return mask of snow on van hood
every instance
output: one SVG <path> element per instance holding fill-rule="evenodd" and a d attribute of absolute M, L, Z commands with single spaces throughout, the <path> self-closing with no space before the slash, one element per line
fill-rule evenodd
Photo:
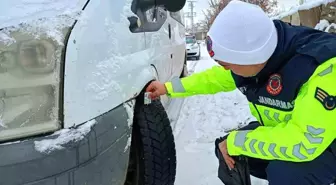
<path fill-rule="evenodd" d="M 186 48 L 189 49 L 191 49 L 191 47 L 196 46 L 197 46 L 197 43 L 192 43 L 194 44 L 186 44 Z"/>
<path fill-rule="evenodd" d="M 6 1 L 0 1 L 0 29 L 2 29 L 0 32 L 0 42 L 6 44 L 10 44 L 16 41 L 8 35 L 12 31 L 20 30 L 25 32 L 29 32 L 35 35 L 43 33 L 59 42 L 64 38 L 60 32 L 62 28 L 71 26 L 79 15 L 87 0 L 10 0 Z"/>

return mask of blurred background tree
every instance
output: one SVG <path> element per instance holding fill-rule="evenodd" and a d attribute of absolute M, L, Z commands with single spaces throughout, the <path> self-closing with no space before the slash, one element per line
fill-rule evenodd
<path fill-rule="evenodd" d="M 200 26 L 202 26 L 204 30 L 209 30 L 210 27 L 217 16 L 227 5 L 231 0 L 209 0 L 209 8 L 204 12 L 203 10 L 204 17 L 206 18 L 200 22 Z M 259 6 L 267 13 L 270 14 L 277 8 L 278 4 L 277 0 L 240 0 L 246 2 L 247 2 L 258 5 Z"/>

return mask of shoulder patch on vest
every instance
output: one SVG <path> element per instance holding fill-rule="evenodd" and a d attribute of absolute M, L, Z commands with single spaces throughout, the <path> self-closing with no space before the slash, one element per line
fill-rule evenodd
<path fill-rule="evenodd" d="M 268 84 L 266 88 L 267 92 L 272 95 L 275 96 L 279 95 L 282 90 L 283 86 L 282 83 L 282 79 L 280 75 L 281 74 L 274 74 L 272 75 L 271 75 L 268 81 Z"/>
<path fill-rule="evenodd" d="M 336 96 L 332 96 L 327 93 L 327 92 L 322 89 L 317 87 L 316 90 L 315 94 L 315 98 L 321 103 L 326 110 L 334 110 L 336 106 Z"/>

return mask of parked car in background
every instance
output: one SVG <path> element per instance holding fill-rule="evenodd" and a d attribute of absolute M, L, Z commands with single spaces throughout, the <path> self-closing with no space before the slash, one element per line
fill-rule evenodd
<path fill-rule="evenodd" d="M 186 61 L 185 32 L 179 11 L 183 8 L 186 0 L 60 0 L 56 1 L 42 0 L 32 3 L 19 0 L 0 1 L 0 99 L 0 185 L 162 185 L 174 185 L 176 170 L 176 155 L 174 139 L 167 111 L 170 105 L 166 96 L 149 104 L 144 104 L 144 91 L 151 80 L 169 81 L 183 74 Z"/>
<path fill-rule="evenodd" d="M 197 41 L 195 36 L 193 35 L 186 35 L 186 42 L 187 54 L 187 58 L 189 59 L 193 59 L 193 58 L 197 60 L 199 60 L 201 56 L 200 42 Z"/>

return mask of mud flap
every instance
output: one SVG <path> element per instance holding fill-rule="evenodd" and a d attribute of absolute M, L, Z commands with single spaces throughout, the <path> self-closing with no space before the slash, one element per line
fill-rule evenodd
<path fill-rule="evenodd" d="M 218 144 L 223 140 L 220 138 L 215 140 L 215 152 L 218 159 L 219 160 L 218 177 L 225 185 L 251 185 L 250 174 L 248 164 L 248 160 L 246 157 L 240 156 L 237 157 L 233 157 L 235 161 L 235 168 L 230 170 L 225 161 L 218 147 Z"/>

